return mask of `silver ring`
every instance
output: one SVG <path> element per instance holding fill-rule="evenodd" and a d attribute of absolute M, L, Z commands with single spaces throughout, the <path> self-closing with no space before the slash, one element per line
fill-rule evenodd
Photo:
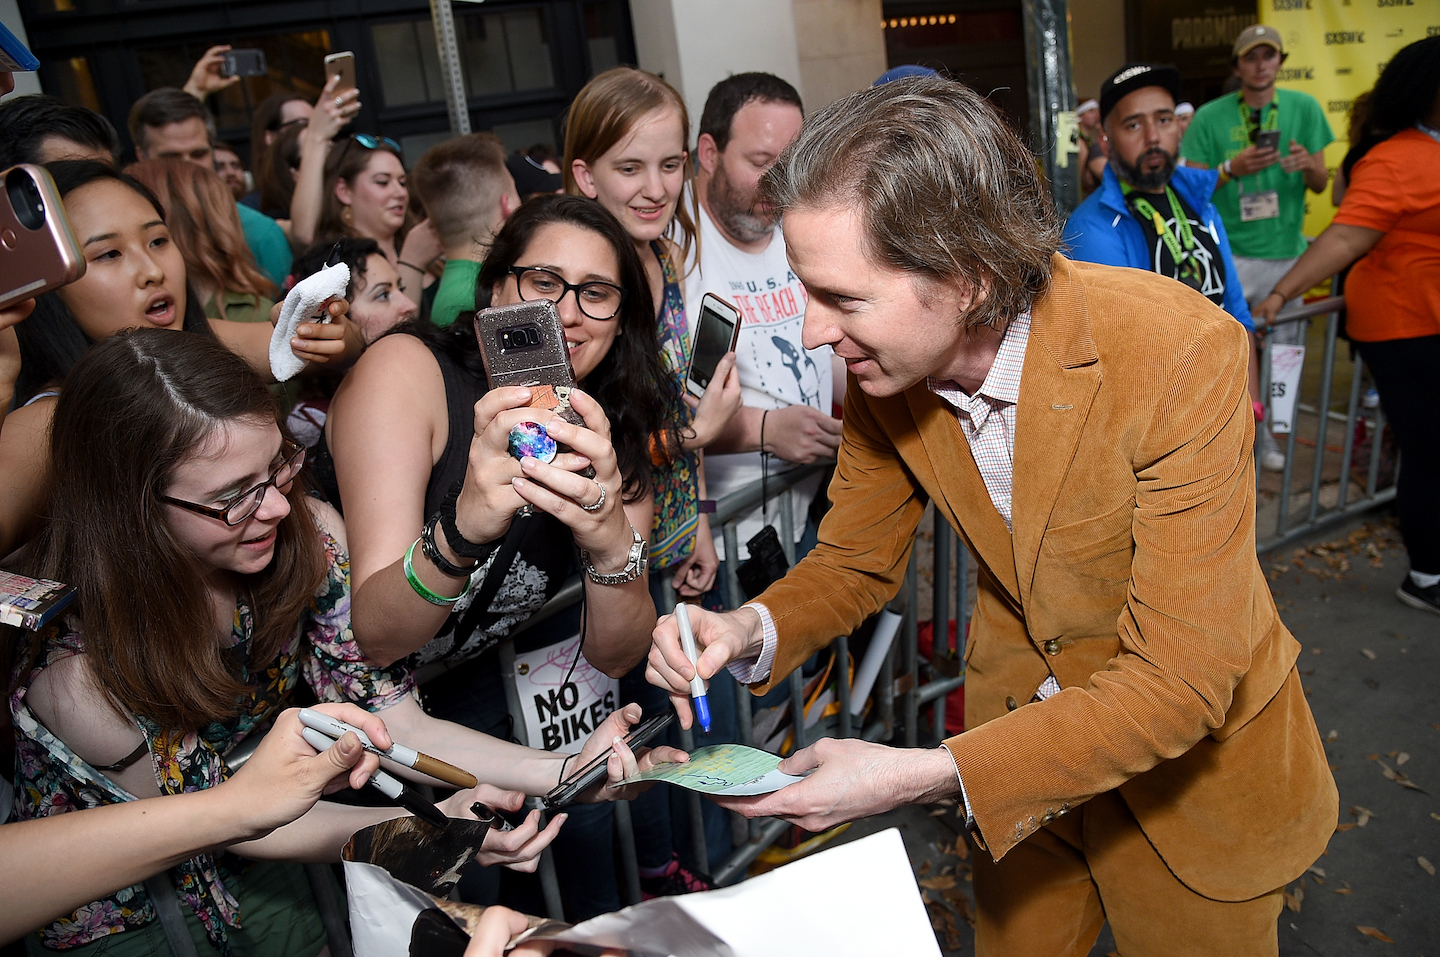
<path fill-rule="evenodd" d="M 597 480 L 593 480 L 600 492 L 600 498 L 594 504 L 588 505 L 580 504 L 580 508 L 587 512 L 594 512 L 601 508 L 604 504 L 607 498 L 605 487 Z"/>
<path fill-rule="evenodd" d="M 338 108 L 343 107 L 343 97 L 337 96 L 334 100 L 334 105 Z"/>

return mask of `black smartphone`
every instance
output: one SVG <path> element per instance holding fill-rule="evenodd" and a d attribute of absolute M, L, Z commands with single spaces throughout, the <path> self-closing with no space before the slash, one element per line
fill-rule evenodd
<path fill-rule="evenodd" d="M 221 75 L 225 77 L 255 77 L 267 75 L 268 69 L 264 51 L 259 49 L 233 49 L 222 56 Z"/>
<path fill-rule="evenodd" d="M 1280 145 L 1280 140 L 1281 132 L 1278 130 L 1271 130 L 1267 131 L 1261 131 L 1257 133 L 1255 145 L 1258 150 L 1278 150 Z"/>
<path fill-rule="evenodd" d="M 605 778 L 608 759 L 613 752 L 613 747 L 576 772 L 543 797 L 546 808 L 553 810 L 569 805 L 580 795 L 594 786 Z M 629 732 L 623 740 L 633 750 L 643 747 L 668 727 L 675 717 L 674 711 L 666 711 L 643 721 Z"/>
<path fill-rule="evenodd" d="M 714 294 L 706 294 L 702 299 L 693 344 L 691 359 L 686 378 L 686 389 L 692 396 L 702 397 L 712 378 L 719 362 L 727 352 L 733 351 L 738 337 L 742 316 L 737 308 Z"/>
<path fill-rule="evenodd" d="M 0 203 L 0 309 L 75 281 L 86 271 L 81 249 L 73 233 L 58 192 L 49 173 L 40 167 L 22 163 L 0 174 L 4 188 Z"/>

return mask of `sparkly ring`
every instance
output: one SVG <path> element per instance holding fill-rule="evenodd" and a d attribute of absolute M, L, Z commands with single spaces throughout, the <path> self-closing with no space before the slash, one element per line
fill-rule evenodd
<path fill-rule="evenodd" d="M 343 107 L 343 97 L 337 96 L 334 100 L 334 105 L 338 108 Z"/>
<path fill-rule="evenodd" d="M 587 512 L 593 512 L 598 510 L 604 505 L 607 496 L 605 488 L 598 480 L 593 480 L 600 492 L 600 497 L 594 504 L 590 505 L 580 504 L 580 508 Z"/>

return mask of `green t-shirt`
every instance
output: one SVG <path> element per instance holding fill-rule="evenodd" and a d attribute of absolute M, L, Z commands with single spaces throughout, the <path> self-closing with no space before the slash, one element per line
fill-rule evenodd
<path fill-rule="evenodd" d="M 293 255 L 288 241 L 281 227 L 271 218 L 243 204 L 237 204 L 237 209 L 246 242 L 256 260 L 258 266 L 277 287 L 284 289 L 293 261 Z"/>
<path fill-rule="evenodd" d="M 448 259 L 442 274 L 430 313 L 431 322 L 438 327 L 446 328 L 453 324 L 460 312 L 472 311 L 476 308 L 475 291 L 481 264 L 467 259 Z"/>
<path fill-rule="evenodd" d="M 1286 173 L 1278 162 L 1254 174 L 1231 181 L 1214 193 L 1214 202 L 1224 224 L 1234 256 L 1270 260 L 1290 259 L 1301 255 L 1307 247 L 1302 233 L 1306 188 L 1303 172 Z M 1241 93 L 1237 92 L 1210 101 L 1197 109 L 1181 146 L 1181 156 L 1214 170 L 1250 145 L 1249 130 L 1242 113 Z M 1335 139 L 1319 102 L 1306 93 L 1276 88 L 1274 100 L 1263 109 L 1261 128 L 1280 130 L 1280 156 L 1287 156 L 1291 139 L 1299 143 L 1313 155 Z M 1274 190 L 1278 192 L 1279 217 L 1241 222 L 1239 197 L 1242 189 L 1246 194 Z"/>

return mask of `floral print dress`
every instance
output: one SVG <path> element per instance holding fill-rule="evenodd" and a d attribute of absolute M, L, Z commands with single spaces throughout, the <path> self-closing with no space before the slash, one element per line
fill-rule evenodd
<path fill-rule="evenodd" d="M 282 708 L 302 673 L 321 701 L 350 701 L 372 710 L 382 710 L 413 691 L 413 678 L 403 666 L 383 669 L 362 656 L 350 630 L 349 561 L 333 537 L 323 535 L 328 573 L 289 645 L 275 660 L 257 665 L 248 656 L 253 634 L 253 612 L 243 598 L 237 605 L 230 641 L 243 680 L 251 685 L 235 716 L 186 733 L 161 728 L 143 715 L 135 718 L 147 742 L 161 792 L 168 795 L 197 791 L 217 785 L 230 776 L 224 755 L 254 732 L 263 732 Z M 40 663 L 15 686 L 9 702 L 17 738 L 16 813 L 20 819 L 31 819 L 138 799 L 79 757 L 39 721 L 24 700 L 38 674 L 61 659 L 84 653 L 84 640 L 68 623 L 47 629 Z M 200 853 L 169 872 L 181 900 L 194 912 L 219 954 L 230 955 L 228 928 L 241 926 L 243 916 L 227 884 L 237 877 L 224 858 Z M 50 949 L 69 949 L 150 923 L 157 916 L 143 884 L 137 884 L 85 905 L 38 932 L 41 944 Z"/>
<path fill-rule="evenodd" d="M 650 538 L 649 561 L 651 569 L 663 569 L 681 561 L 693 551 L 698 528 L 699 462 L 696 451 L 683 451 L 674 457 L 657 461 L 652 471 L 655 518 Z M 650 245 L 661 265 L 664 281 L 663 298 L 658 318 L 658 334 L 664 363 L 676 382 L 673 413 L 683 429 L 690 424 L 693 414 L 683 399 L 690 352 L 687 322 L 679 279 L 671 258 L 657 240 Z"/>

